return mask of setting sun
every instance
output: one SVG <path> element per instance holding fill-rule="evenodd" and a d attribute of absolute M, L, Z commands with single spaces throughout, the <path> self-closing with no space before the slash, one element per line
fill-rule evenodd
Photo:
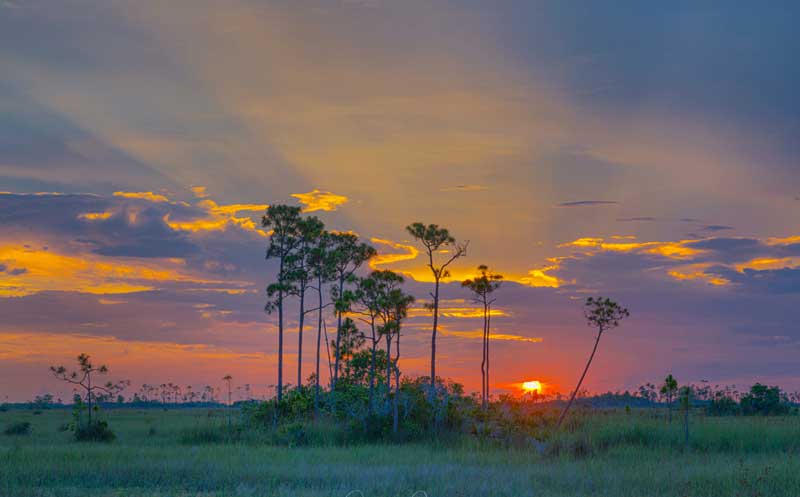
<path fill-rule="evenodd" d="M 526 381 L 522 383 L 522 387 L 525 392 L 530 392 L 537 391 L 538 393 L 542 393 L 542 383 L 537 380 L 529 380 L 531 381 Z"/>

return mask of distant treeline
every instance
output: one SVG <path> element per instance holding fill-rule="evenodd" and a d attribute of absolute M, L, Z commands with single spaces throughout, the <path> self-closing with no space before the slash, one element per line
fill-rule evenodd
<path fill-rule="evenodd" d="M 773 415 L 788 414 L 800 407 L 800 392 L 787 393 L 777 386 L 769 386 L 757 383 L 744 393 L 739 391 L 733 386 L 712 386 L 704 383 L 700 385 L 687 385 L 691 392 L 689 402 L 692 407 L 703 409 L 707 415 Z M 677 401 L 677 397 L 671 397 L 665 388 L 657 389 L 653 383 L 647 383 L 633 391 L 629 390 L 591 394 L 585 390 L 577 394 L 576 405 L 587 408 L 669 408 Z M 235 408 L 251 407 L 265 401 L 257 399 L 236 400 L 229 404 L 217 400 L 215 396 L 206 400 L 195 400 L 192 395 L 149 398 L 142 398 L 138 392 L 128 398 L 119 395 L 116 399 L 100 398 L 97 402 L 98 406 L 105 409 L 128 408 L 140 409 L 189 408 Z M 74 407 L 83 401 L 78 398 L 65 402 L 51 394 L 44 394 L 35 397 L 32 401 L 0 404 L 0 410 L 15 409 L 37 410 Z M 544 395 L 534 392 L 518 397 L 507 395 L 499 396 L 495 404 L 523 403 L 560 408 L 566 403 L 565 395 L 558 393 Z M 151 391 L 146 385 L 142 390 Z M 216 391 L 209 387 L 206 392 Z"/>

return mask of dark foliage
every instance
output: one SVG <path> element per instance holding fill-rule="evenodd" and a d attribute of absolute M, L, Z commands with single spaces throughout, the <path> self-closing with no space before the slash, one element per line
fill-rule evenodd
<path fill-rule="evenodd" d="M 750 392 L 742 396 L 740 403 L 742 414 L 747 415 L 781 415 L 788 414 L 790 410 L 790 405 L 787 397 L 778 386 L 771 387 L 757 383 L 751 387 Z"/>
<path fill-rule="evenodd" d="M 19 422 L 8 425 L 4 430 L 4 434 L 10 436 L 29 435 L 31 431 L 31 426 L 30 422 Z"/>
<path fill-rule="evenodd" d="M 110 429 L 108 425 L 105 421 L 94 421 L 93 423 L 81 424 L 75 427 L 75 440 L 81 442 L 111 442 L 117 437 Z"/>

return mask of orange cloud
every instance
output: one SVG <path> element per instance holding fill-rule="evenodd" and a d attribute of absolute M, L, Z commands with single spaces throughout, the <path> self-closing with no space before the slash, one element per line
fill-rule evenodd
<path fill-rule="evenodd" d="M 179 231 L 197 232 L 208 231 L 220 231 L 232 227 L 238 227 L 246 231 L 250 231 L 264 237 L 268 236 L 255 222 L 251 217 L 237 217 L 236 214 L 240 212 L 249 212 L 264 211 L 269 206 L 265 204 L 238 204 L 220 205 L 209 199 L 205 199 L 195 204 L 206 212 L 206 216 L 201 218 L 182 221 L 172 219 L 170 213 L 164 216 L 163 221 L 174 230 Z"/>
<path fill-rule="evenodd" d="M 104 220 L 110 218 L 114 213 L 110 211 L 104 211 L 106 212 L 83 213 L 78 216 L 79 219 L 92 220 Z"/>
<path fill-rule="evenodd" d="M 543 338 L 539 337 L 528 337 L 519 335 L 498 333 L 490 333 L 490 339 L 492 340 L 525 342 L 532 343 L 538 343 L 543 342 Z M 483 335 L 483 330 L 465 331 L 454 331 L 445 329 L 441 329 L 441 333 L 446 336 L 451 336 L 470 339 L 480 339 Z"/>
<path fill-rule="evenodd" d="M 241 353 L 207 344 L 184 344 L 165 342 L 127 341 L 108 336 L 67 335 L 42 333 L 16 333 L 0 332 L 0 360 L 9 361 L 38 363 L 44 361 L 55 363 L 66 362 L 79 352 L 86 351 L 98 359 L 109 363 L 113 372 L 121 362 L 128 363 L 140 368 L 141 358 L 145 357 L 156 364 L 160 361 L 171 362 L 179 360 L 188 366 L 194 361 L 199 360 L 232 361 L 250 359 L 268 362 L 272 356 L 258 352 Z"/>
<path fill-rule="evenodd" d="M 618 252 L 638 252 L 659 255 L 667 258 L 680 260 L 692 258 L 705 252 L 704 250 L 696 249 L 686 245 L 697 240 L 684 240 L 676 242 L 630 242 L 626 243 L 618 242 L 605 242 L 603 238 L 581 238 L 574 241 L 560 245 L 558 247 L 576 247 Z"/>
<path fill-rule="evenodd" d="M 700 280 L 714 286 L 725 286 L 730 284 L 730 281 L 724 278 L 698 270 L 685 273 L 686 269 L 680 270 L 676 270 L 668 271 L 668 275 L 677 280 Z"/>
<path fill-rule="evenodd" d="M 37 250 L 15 245 L 0 246 L 0 262 L 9 263 L 26 268 L 25 272 L 18 275 L 4 274 L 0 282 L 0 296 L 10 297 L 30 295 L 43 291 L 75 291 L 96 294 L 121 294 L 152 290 L 158 287 L 159 283 L 176 281 L 192 283 L 227 284 L 235 288 L 243 286 L 244 282 L 226 282 L 201 278 L 180 272 L 178 268 L 183 265 L 181 260 L 167 259 L 129 262 L 121 263 L 117 260 L 93 254 L 73 255 L 60 254 L 53 250 Z"/>
<path fill-rule="evenodd" d="M 204 198 L 208 197 L 208 195 L 206 187 L 202 186 L 194 186 L 190 188 L 196 198 Z"/>
<path fill-rule="evenodd" d="M 119 197 L 147 200 L 151 202 L 162 203 L 169 202 L 169 199 L 165 196 L 151 192 L 129 192 L 117 191 L 112 195 Z"/>
<path fill-rule="evenodd" d="M 547 271 L 557 270 L 560 267 L 556 264 L 540 269 L 533 269 L 529 271 L 527 275 L 511 279 L 511 280 L 528 286 L 537 287 L 543 287 L 558 288 L 563 282 L 554 276 L 547 274 Z"/>
<path fill-rule="evenodd" d="M 401 250 L 403 251 L 400 253 L 380 253 L 369 261 L 370 267 L 374 270 L 379 265 L 389 264 L 406 260 L 413 260 L 417 258 L 419 251 L 417 248 L 411 245 L 403 244 L 384 239 L 372 237 L 371 242 L 382 245 L 385 245 L 394 249 Z"/>
<path fill-rule="evenodd" d="M 304 205 L 303 212 L 311 212 L 320 210 L 325 211 L 335 211 L 339 206 L 344 204 L 350 200 L 347 197 L 329 192 L 324 192 L 317 189 L 310 192 L 293 194 L 290 196 L 297 198 L 300 203 Z"/>
<path fill-rule="evenodd" d="M 756 258 L 746 262 L 735 265 L 737 271 L 742 272 L 746 269 L 764 270 L 790 268 L 794 268 L 800 266 L 800 257 L 788 257 L 784 258 Z"/>

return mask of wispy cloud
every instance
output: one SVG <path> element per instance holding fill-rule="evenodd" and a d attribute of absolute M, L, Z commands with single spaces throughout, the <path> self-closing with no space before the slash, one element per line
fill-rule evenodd
<path fill-rule="evenodd" d="M 654 217 L 646 216 L 641 216 L 639 217 L 617 218 L 616 220 L 620 222 L 650 222 L 658 220 Z"/>
<path fill-rule="evenodd" d="M 620 203 L 616 201 L 592 200 L 580 200 L 582 201 L 577 201 L 563 202 L 556 205 L 559 207 L 586 207 L 595 206 L 614 205 Z"/>
<path fill-rule="evenodd" d="M 140 199 L 146 200 L 152 202 L 169 202 L 169 198 L 165 196 L 160 194 L 156 194 L 152 192 L 132 192 L 118 191 L 114 192 L 114 196 L 127 198 Z"/>
<path fill-rule="evenodd" d="M 702 231 L 715 232 L 729 230 L 734 230 L 735 228 L 731 226 L 723 225 L 706 225 L 701 228 Z"/>
<path fill-rule="evenodd" d="M 457 185 L 457 186 L 441 188 L 440 191 L 445 192 L 463 192 L 484 191 L 489 190 L 488 186 L 472 184 L 467 184 L 465 185 Z"/>

